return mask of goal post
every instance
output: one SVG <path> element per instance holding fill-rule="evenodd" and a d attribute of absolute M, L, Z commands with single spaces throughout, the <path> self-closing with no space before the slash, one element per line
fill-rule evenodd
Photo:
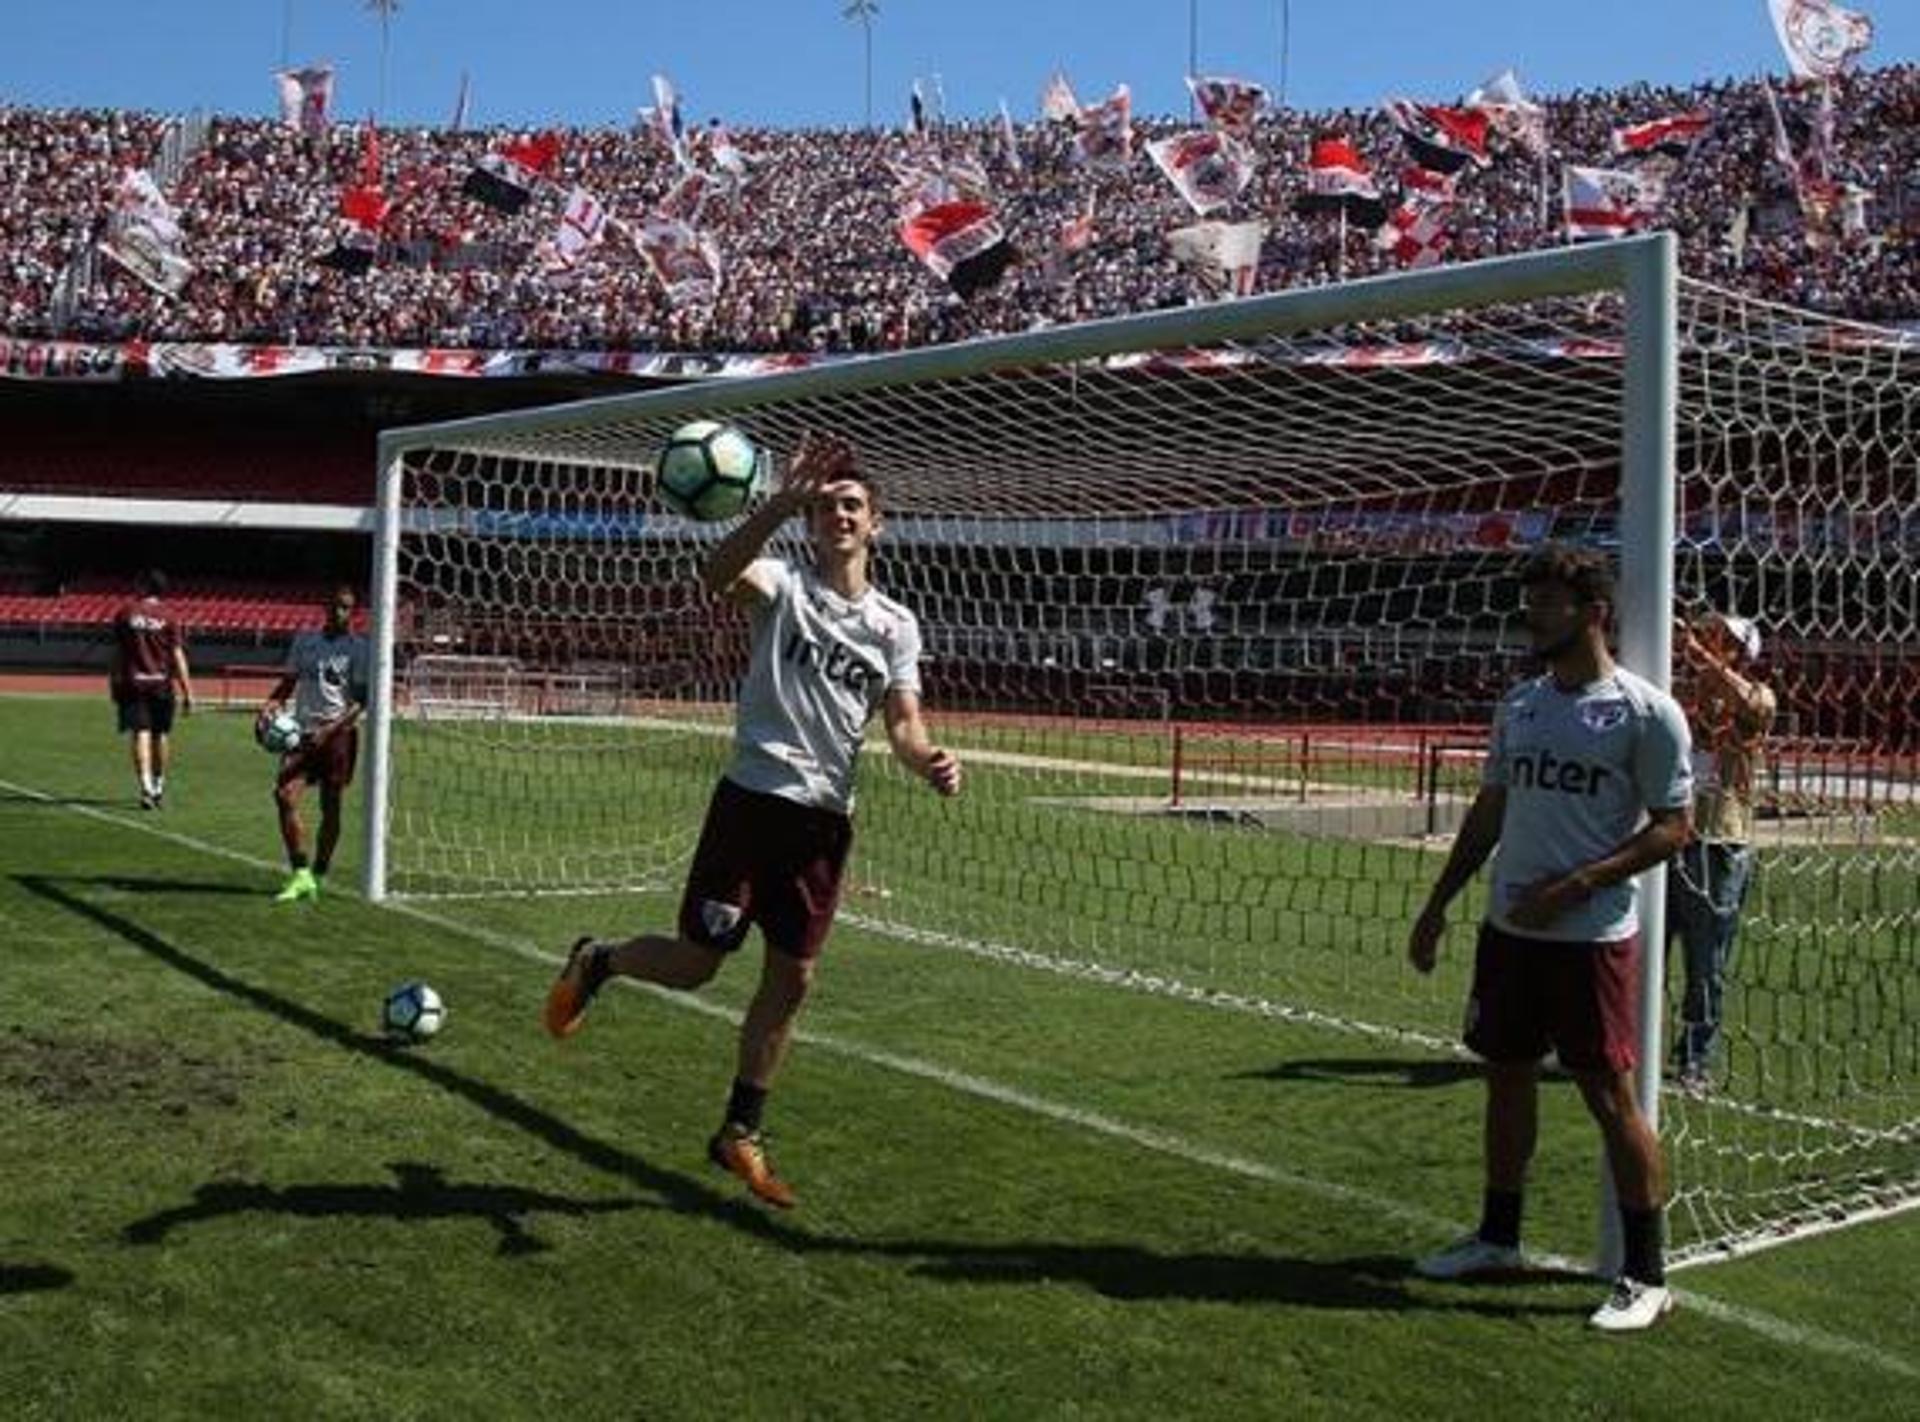
<path fill-rule="evenodd" d="M 697 586 L 698 565 L 724 530 L 667 516 L 652 496 L 651 455 L 678 424 L 700 417 L 734 422 L 780 462 L 809 427 L 845 433 L 876 477 L 885 516 L 874 581 L 920 616 L 930 716 L 971 767 L 967 795 L 935 806 L 869 746 L 844 924 L 1001 966 L 1453 1049 L 1485 884 L 1467 890 L 1441 968 L 1421 979 L 1404 966 L 1405 935 L 1473 788 L 1468 766 L 1500 693 L 1536 666 L 1516 628 L 1519 565 L 1549 539 L 1615 555 L 1621 662 L 1666 687 L 1675 608 L 1723 607 L 1758 618 L 1783 707 L 1753 891 L 1727 1001 L 1724 1062 L 1709 1098 L 1661 1092 L 1662 1036 L 1680 1016 L 1680 965 L 1664 963 L 1662 871 L 1645 876 L 1640 1097 L 1673 1158 L 1675 1256 L 1704 1259 L 1920 1197 L 1912 944 L 1920 933 L 1916 577 L 1920 546 L 1910 342 L 1678 278 L 1673 238 L 1657 235 L 791 369 L 391 432 L 381 440 L 365 880 L 371 897 L 676 891 L 727 743 L 745 630 Z M 486 689 L 438 716 L 413 691 L 510 665 L 520 687 L 579 688 L 551 698 Z M 792 527 L 771 551 L 802 554 Z"/>

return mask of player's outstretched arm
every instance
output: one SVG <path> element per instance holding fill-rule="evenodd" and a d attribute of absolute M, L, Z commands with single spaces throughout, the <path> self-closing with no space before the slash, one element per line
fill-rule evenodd
<path fill-rule="evenodd" d="M 897 688 L 887 693 L 884 711 L 889 745 L 897 761 L 943 796 L 958 794 L 963 780 L 960 761 L 950 752 L 933 744 L 922 718 L 918 693 Z"/>
<path fill-rule="evenodd" d="M 841 439 L 808 432 L 802 438 L 779 489 L 774 492 L 718 544 L 702 569 L 702 584 L 712 593 L 740 600 L 769 597 L 772 588 L 755 581 L 751 566 L 771 537 L 789 517 L 805 508 L 825 486 L 854 472 L 854 458 L 851 446 Z"/>

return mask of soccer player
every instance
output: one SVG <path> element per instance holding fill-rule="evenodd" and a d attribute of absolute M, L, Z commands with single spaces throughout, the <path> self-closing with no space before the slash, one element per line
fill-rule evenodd
<path fill-rule="evenodd" d="M 191 714 L 193 695 L 182 627 L 164 602 L 168 579 L 156 568 L 141 574 L 138 596 L 119 610 L 113 622 L 114 645 L 108 679 L 121 733 L 130 733 L 132 758 L 139 785 L 139 803 L 143 809 L 159 809 L 164 801 L 177 690 L 179 711 Z"/>
<path fill-rule="evenodd" d="M 1761 649 L 1760 629 L 1746 618 L 1716 612 L 1695 625 L 1676 624 L 1675 647 L 1688 674 L 1682 695 L 1694 741 L 1694 833 L 1670 878 L 1668 927 L 1682 941 L 1685 984 L 1674 1062 L 1683 1090 L 1705 1092 L 1722 1018 L 1724 986 L 1753 869 L 1753 796 L 1765 739 L 1778 709 L 1775 694 L 1753 671 Z"/>
<path fill-rule="evenodd" d="M 368 695 L 370 660 L 367 639 L 351 630 L 356 598 L 352 588 L 342 586 L 329 599 L 323 631 L 302 631 L 292 642 L 281 678 L 258 711 L 256 731 L 282 712 L 290 696 L 301 734 L 298 744 L 283 756 L 275 780 L 274 796 L 290 875 L 274 899 L 282 903 L 317 899 L 339 839 L 343 792 L 352 780 L 357 759 L 358 727 Z M 313 857 L 308 857 L 299 806 L 306 785 L 319 787 L 321 820 Z"/>
<path fill-rule="evenodd" d="M 1436 964 L 1447 908 L 1498 844 L 1486 917 L 1480 928 L 1463 1040 L 1485 1061 L 1485 1190 L 1479 1229 L 1415 1266 L 1426 1278 L 1455 1279 L 1519 1268 L 1523 1188 L 1536 1136 L 1539 1062 L 1552 1050 L 1572 1076 L 1603 1137 L 1620 1208 L 1625 1267 L 1590 1323 L 1611 1333 L 1645 1329 L 1673 1306 L 1665 1280 L 1661 1234 L 1664 1184 L 1660 1143 L 1638 1108 L 1632 1074 L 1637 1058 L 1639 929 L 1635 875 L 1674 856 L 1689 836 L 1692 789 L 1686 720 L 1674 699 L 1613 662 L 1605 632 L 1614 596 L 1607 565 L 1595 554 L 1548 547 L 1531 558 L 1522 573 L 1526 629 L 1549 671 L 1510 690 L 1497 710 L 1480 789 L 1409 940 L 1409 960 L 1423 974 Z"/>
<path fill-rule="evenodd" d="M 644 935 L 621 942 L 577 941 L 545 1004 L 544 1025 L 558 1038 L 573 1034 L 598 990 L 613 976 L 628 976 L 687 991 L 707 983 L 756 923 L 766 943 L 759 984 L 740 1031 L 735 1077 L 721 1126 L 709 1142 L 708 1155 L 770 1206 L 790 1208 L 796 1196 L 768 1159 L 760 1130 L 764 1104 L 784 1057 L 833 919 L 851 841 L 855 765 L 866 723 L 879 710 L 894 758 L 943 797 L 961 790 L 959 760 L 931 742 L 920 708 L 920 633 L 914 615 L 868 582 L 869 553 L 881 521 L 874 482 L 858 470 L 851 448 L 839 440 L 810 436 L 802 440 L 783 486 L 717 545 L 701 574 L 707 588 L 751 610 L 751 654 L 737 709 L 733 759 L 713 795 L 680 904 L 676 936 Z M 759 556 L 770 536 L 795 513 L 805 513 L 813 549 L 811 567 Z"/>

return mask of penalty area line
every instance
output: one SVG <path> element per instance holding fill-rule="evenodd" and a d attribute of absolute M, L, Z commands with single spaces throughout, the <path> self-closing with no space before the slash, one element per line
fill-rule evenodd
<path fill-rule="evenodd" d="M 1462 1233 L 1464 1225 L 1383 1195 L 1273 1166 L 966 1072 L 803 1027 L 795 1035 L 812 1048 L 878 1069 L 928 1082 L 945 1089 L 1204 1168 L 1306 1194 L 1442 1236 Z M 1920 1380 L 1920 1366 L 1859 1339 L 1800 1324 L 1689 1289 L 1674 1288 L 1676 1298 L 1686 1308 L 1725 1325 L 1741 1328 L 1780 1345 L 1838 1358 L 1902 1378 Z M 0 788 L 69 812 L 243 866 L 274 872 L 279 863 L 93 806 L 66 803 L 48 792 L 0 779 Z M 411 919 L 458 937 L 550 967 L 563 962 L 563 955 L 528 941 L 488 930 L 401 901 L 367 905 Z M 737 1025 L 742 1015 L 737 1010 L 690 995 L 622 978 L 619 982 L 675 1007 Z M 1533 1263 L 1551 1269 L 1586 1273 L 1585 1264 L 1558 1256 L 1532 1254 Z M 365 903 L 356 890 L 346 894 Z"/>

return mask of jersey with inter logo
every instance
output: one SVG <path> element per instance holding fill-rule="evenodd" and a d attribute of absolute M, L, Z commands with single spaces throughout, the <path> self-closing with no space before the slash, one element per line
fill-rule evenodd
<path fill-rule="evenodd" d="M 296 678 L 293 713 L 303 730 L 330 723 L 346 713 L 354 703 L 364 703 L 367 694 L 370 662 L 369 645 L 365 636 L 349 633 L 331 637 L 323 631 L 303 631 L 294 638 L 283 670 Z"/>
<path fill-rule="evenodd" d="M 1493 871 L 1489 918 L 1496 927 L 1517 936 L 1576 942 L 1614 942 L 1638 931 L 1637 880 L 1604 887 L 1543 929 L 1517 930 L 1506 913 L 1529 888 L 1608 855 L 1640 829 L 1648 811 L 1687 807 L 1692 793 L 1689 739 L 1684 713 L 1670 695 L 1618 666 L 1605 677 L 1574 690 L 1563 689 L 1548 675 L 1529 680 L 1510 691 L 1498 709 L 1481 783 L 1505 788 L 1505 809 Z"/>
<path fill-rule="evenodd" d="M 918 693 L 921 640 L 917 620 L 907 608 L 871 588 L 855 600 L 841 597 L 812 571 L 777 559 L 762 559 L 753 568 L 772 584 L 772 596 L 753 608 L 750 662 L 740 695 L 733 756 L 726 777 L 743 788 L 842 813 L 852 811 L 854 770 L 866 725 L 893 688 Z"/>
<path fill-rule="evenodd" d="M 120 691 L 143 696 L 160 696 L 171 692 L 175 671 L 174 653 L 184 645 L 182 629 L 170 610 L 157 598 L 147 597 L 127 603 L 115 617 L 114 632 L 121 655 Z"/>

